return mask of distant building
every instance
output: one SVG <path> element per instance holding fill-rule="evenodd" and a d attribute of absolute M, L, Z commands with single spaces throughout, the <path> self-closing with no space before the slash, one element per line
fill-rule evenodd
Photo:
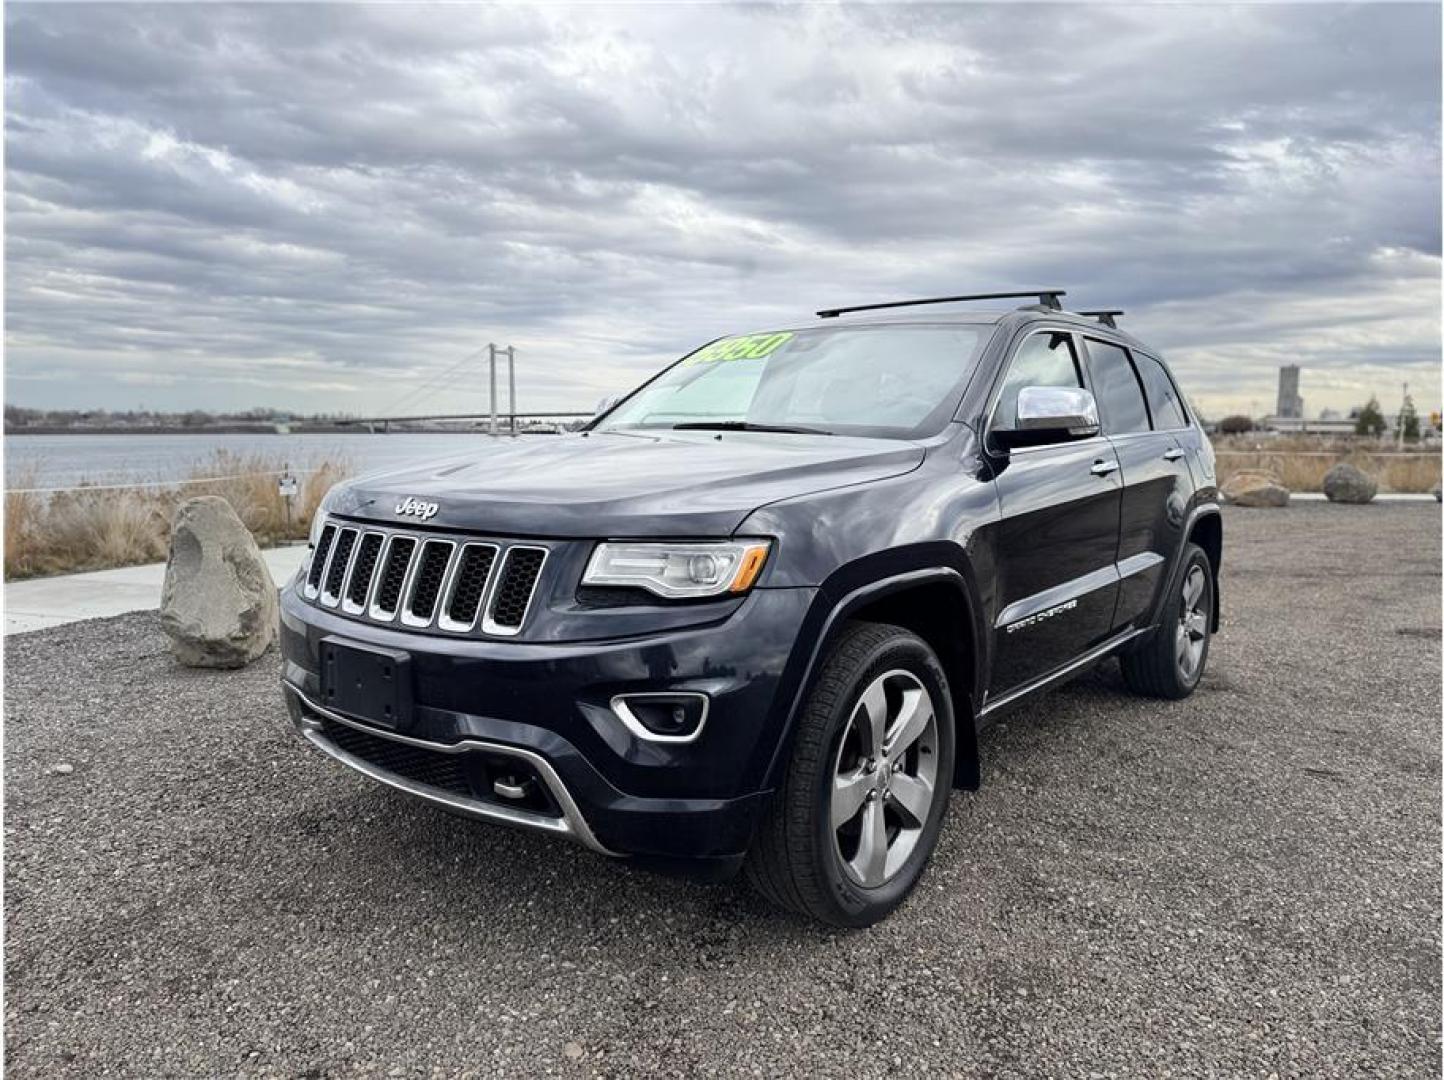
<path fill-rule="evenodd" d="M 1286 419 L 1300 419 L 1303 415 L 1303 401 L 1298 392 L 1300 368 L 1296 365 L 1285 365 L 1280 368 L 1276 417 Z"/>

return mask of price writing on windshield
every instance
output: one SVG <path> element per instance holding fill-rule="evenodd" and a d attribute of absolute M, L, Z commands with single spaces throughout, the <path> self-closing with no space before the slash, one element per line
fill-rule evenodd
<path fill-rule="evenodd" d="M 718 340 L 703 348 L 689 358 L 687 364 L 695 364 L 728 360 L 759 359 L 769 356 L 794 336 L 792 332 L 748 335 Z"/>

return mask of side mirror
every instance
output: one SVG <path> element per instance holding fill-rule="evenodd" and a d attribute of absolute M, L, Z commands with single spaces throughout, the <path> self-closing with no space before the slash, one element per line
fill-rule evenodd
<path fill-rule="evenodd" d="M 1096 401 L 1089 390 L 1073 387 L 1027 386 L 1019 391 L 1016 403 L 1016 423 L 1009 429 L 995 429 L 994 433 L 1002 444 L 1008 447 L 1051 443 L 1096 436 L 1100 430 Z"/>
<path fill-rule="evenodd" d="M 621 395 L 611 395 L 602 398 L 596 404 L 593 415 L 598 416 L 610 410 L 621 399 Z"/>

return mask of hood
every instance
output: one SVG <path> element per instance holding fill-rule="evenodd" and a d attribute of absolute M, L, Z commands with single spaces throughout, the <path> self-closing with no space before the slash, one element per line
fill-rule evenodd
<path fill-rule="evenodd" d="M 753 510 L 765 504 L 826 489 L 887 478 L 917 468 L 926 453 L 919 444 L 895 440 L 834 436 L 737 432 L 668 431 L 660 433 L 593 433 L 557 436 L 526 436 L 500 441 L 465 456 L 364 476 L 339 486 L 327 500 L 327 511 L 387 523 L 421 523 L 417 517 L 399 514 L 396 508 L 408 498 L 437 505 L 426 526 L 509 536 L 572 538 L 730 535 Z"/>

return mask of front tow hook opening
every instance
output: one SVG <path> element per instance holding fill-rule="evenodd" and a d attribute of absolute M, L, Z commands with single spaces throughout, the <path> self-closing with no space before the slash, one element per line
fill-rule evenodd
<path fill-rule="evenodd" d="M 498 797 L 512 801 L 524 801 L 531 797 L 536 789 L 534 781 L 530 778 L 505 775 L 495 779 L 493 783 L 493 791 Z"/>

